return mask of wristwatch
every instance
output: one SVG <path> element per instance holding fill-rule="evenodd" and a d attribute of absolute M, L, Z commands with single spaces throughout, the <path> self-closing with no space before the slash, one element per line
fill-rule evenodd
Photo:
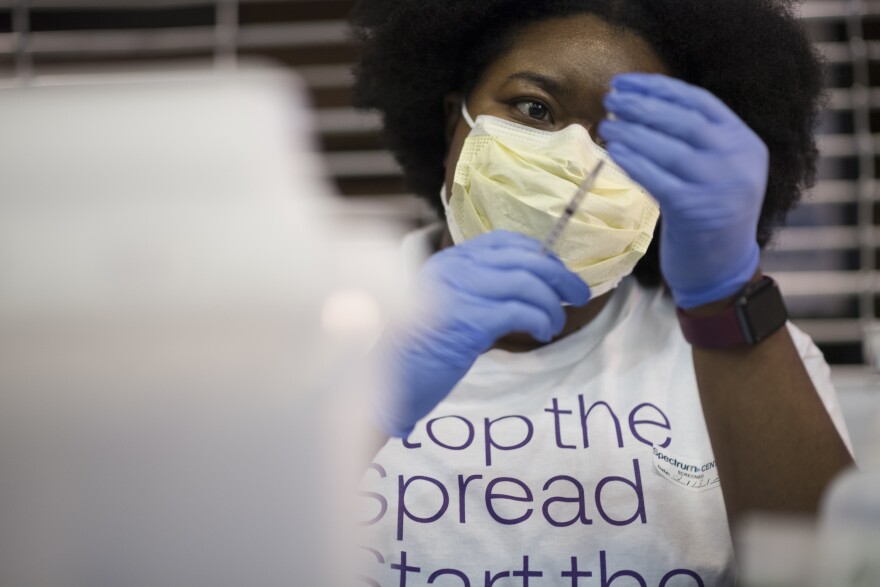
<path fill-rule="evenodd" d="M 727 307 L 718 313 L 707 316 L 693 316 L 678 307 L 677 314 L 685 339 L 695 347 L 709 349 L 722 349 L 738 347 L 755 346 L 782 327 L 788 319 L 788 314 L 777 283 L 768 276 L 763 276 L 757 281 L 749 284 L 738 293 Z"/>

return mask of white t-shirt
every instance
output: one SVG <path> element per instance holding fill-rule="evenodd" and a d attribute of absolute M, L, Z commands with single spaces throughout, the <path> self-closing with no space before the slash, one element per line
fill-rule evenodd
<path fill-rule="evenodd" d="M 733 584 L 733 549 L 694 373 L 691 349 L 681 335 L 671 298 L 626 278 L 597 318 L 580 330 L 550 345 L 522 354 L 493 349 L 482 356 L 446 400 L 418 425 L 408 441 L 390 440 L 362 479 L 362 515 L 369 537 L 365 551 L 365 584 L 387 587 L 434 585 L 439 587 L 530 586 L 712 586 Z M 789 330 L 817 390 L 846 443 L 850 444 L 826 362 L 808 335 L 789 324 Z"/>

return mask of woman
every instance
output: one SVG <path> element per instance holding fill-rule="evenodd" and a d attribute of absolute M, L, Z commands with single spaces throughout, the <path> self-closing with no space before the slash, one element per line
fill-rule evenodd
<path fill-rule="evenodd" d="M 375 416 L 387 442 L 364 479 L 371 543 L 370 585 L 723 585 L 733 583 L 731 530 L 748 511 L 814 512 L 827 482 L 851 460 L 827 365 L 809 337 L 786 323 L 776 286 L 761 274 L 759 250 L 814 176 L 816 156 L 813 132 L 821 77 L 816 57 L 785 2 L 769 0 L 442 0 L 363 0 L 353 18 L 365 44 L 356 89 L 361 104 L 382 111 L 389 140 L 414 189 L 443 212 L 446 222 L 413 238 L 434 251 L 421 270 L 415 297 L 432 296 L 417 321 L 388 331 L 381 344 L 397 379 Z M 550 255 L 540 245 L 578 187 L 602 160 L 605 166 Z"/>

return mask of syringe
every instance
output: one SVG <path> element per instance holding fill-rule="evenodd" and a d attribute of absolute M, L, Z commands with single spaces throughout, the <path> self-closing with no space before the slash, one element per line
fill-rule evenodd
<path fill-rule="evenodd" d="M 563 232 L 568 223 L 583 201 L 589 191 L 593 186 L 600 171 L 605 163 L 605 160 L 600 160 L 586 178 L 580 185 L 562 215 L 557 221 L 549 234 L 543 242 L 541 253 L 546 254 L 552 252 L 556 242 Z"/>

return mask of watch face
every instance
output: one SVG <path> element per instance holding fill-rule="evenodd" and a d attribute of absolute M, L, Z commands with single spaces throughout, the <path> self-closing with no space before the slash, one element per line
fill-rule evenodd
<path fill-rule="evenodd" d="M 748 344 L 755 344 L 761 341 L 784 325 L 788 317 L 787 311 L 780 292 L 775 282 L 768 279 L 757 284 L 756 288 L 746 294 L 747 301 L 742 308 L 747 327 L 747 335 L 750 339 Z"/>

